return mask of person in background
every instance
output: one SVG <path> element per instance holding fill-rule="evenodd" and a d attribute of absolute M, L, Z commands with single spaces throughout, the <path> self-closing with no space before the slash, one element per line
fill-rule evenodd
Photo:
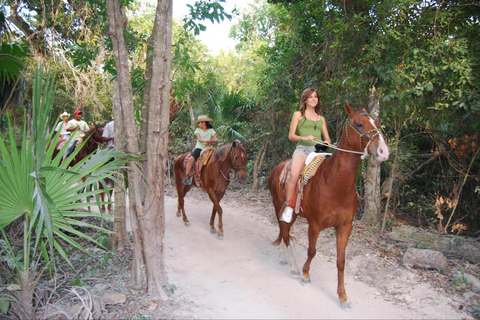
<path fill-rule="evenodd" d="M 66 140 L 70 137 L 70 134 L 66 129 L 70 115 L 69 113 L 65 112 L 64 112 L 60 115 L 60 119 L 62 119 L 57 125 L 55 128 L 55 132 L 60 131 L 60 138 Z"/>
<path fill-rule="evenodd" d="M 321 141 L 330 145 L 331 141 L 329 136 L 325 119 L 320 112 L 318 93 L 314 88 L 308 88 L 303 91 L 300 100 L 299 107 L 299 111 L 295 111 L 292 117 L 289 133 L 289 140 L 294 141 L 298 141 L 297 146 L 292 157 L 293 158 L 290 177 L 286 183 L 286 200 L 281 211 L 280 221 L 290 223 L 292 219 L 294 211 L 292 207 L 288 206 L 294 195 L 295 185 L 304 166 L 306 158 L 310 153 L 315 151 L 315 145 L 319 142 L 314 142 L 314 140 Z"/>
<path fill-rule="evenodd" d="M 74 111 L 74 119 L 70 120 L 67 125 L 66 130 L 68 132 L 74 132 L 73 140 L 72 138 L 63 157 L 63 160 L 71 154 L 76 146 L 79 144 L 80 140 L 84 137 L 86 132 L 90 129 L 87 123 L 81 119 L 83 113 L 78 109 Z"/>
<path fill-rule="evenodd" d="M 185 186 L 191 185 L 192 181 L 192 177 L 195 171 L 194 164 L 200 155 L 201 151 L 214 143 L 218 142 L 217 136 L 215 131 L 211 123 L 213 120 L 205 115 L 199 115 L 196 121 L 198 128 L 195 129 L 194 134 L 197 140 L 195 147 L 191 154 L 191 156 L 188 161 L 186 171 L 186 178 L 184 182 Z"/>
<path fill-rule="evenodd" d="M 103 142 L 106 142 L 107 148 L 112 149 L 115 147 L 114 140 L 114 121 L 112 120 L 105 125 L 102 137 Z M 109 188 L 109 199 L 111 199 L 113 192 L 114 180 L 107 178 L 104 185 L 100 183 L 99 186 L 100 189 L 104 189 L 105 186 Z M 105 201 L 105 192 L 100 193 L 100 199 L 102 203 Z M 108 202 L 107 209 L 110 213 L 112 210 L 112 204 Z M 105 212 L 105 205 L 102 204 L 102 211 Z M 113 156 L 108 162 L 114 161 Z"/>
<path fill-rule="evenodd" d="M 106 142 L 108 148 L 114 148 L 114 121 L 112 120 L 105 125 L 102 137 L 104 142 Z"/>

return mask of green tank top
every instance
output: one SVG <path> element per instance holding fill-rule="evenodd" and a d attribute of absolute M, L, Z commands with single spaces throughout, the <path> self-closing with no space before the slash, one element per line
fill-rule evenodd
<path fill-rule="evenodd" d="M 323 123 L 323 121 L 321 120 L 315 121 L 307 119 L 303 117 L 301 117 L 297 126 L 297 130 L 300 136 L 305 136 L 312 135 L 314 136 L 316 140 L 323 141 L 321 131 Z M 298 145 L 307 146 L 314 146 L 318 143 L 311 141 L 300 141 L 299 140 Z"/>

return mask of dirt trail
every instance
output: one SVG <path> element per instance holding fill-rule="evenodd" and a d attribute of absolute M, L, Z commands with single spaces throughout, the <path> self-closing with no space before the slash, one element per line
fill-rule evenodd
<path fill-rule="evenodd" d="M 224 210 L 224 224 L 225 240 L 219 240 L 210 233 L 208 224 L 212 206 L 206 194 L 194 189 L 186 198 L 186 211 L 192 227 L 185 227 L 181 219 L 176 217 L 176 196 L 170 192 L 166 197 L 165 203 L 166 213 L 165 261 L 170 283 L 176 287 L 174 298 L 179 307 L 172 316 L 176 318 L 217 319 L 456 319 L 472 319 L 461 305 L 465 302 L 427 283 L 423 283 L 418 275 L 400 266 L 386 261 L 374 252 L 364 250 L 360 239 L 353 234 L 347 249 L 346 276 L 346 288 L 352 307 L 352 311 L 343 311 L 339 306 L 336 290 L 335 238 L 330 230 L 323 231 L 319 237 L 317 254 L 311 265 L 312 284 L 308 287 L 302 286 L 299 279 L 291 278 L 288 267 L 279 265 L 278 247 L 271 246 L 279 231 L 273 216 L 273 207 L 262 202 L 250 201 L 247 208 L 244 203 L 228 197 L 221 203 Z M 293 229 L 297 240 L 294 249 L 298 265 L 302 267 L 306 257 L 306 225 L 300 221 Z"/>

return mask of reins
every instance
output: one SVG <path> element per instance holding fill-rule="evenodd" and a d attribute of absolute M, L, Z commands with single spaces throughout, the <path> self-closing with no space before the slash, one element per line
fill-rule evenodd
<path fill-rule="evenodd" d="M 373 140 L 376 136 L 381 135 L 381 131 L 377 128 L 372 129 L 367 132 L 361 128 L 354 125 L 353 120 L 351 118 L 345 123 L 344 128 L 345 134 L 348 142 L 351 146 L 350 138 L 348 134 L 347 125 L 349 125 L 359 136 L 359 144 L 360 150 L 362 150 L 362 136 L 368 137 L 369 141 L 363 151 L 358 151 L 351 150 L 345 149 L 340 148 L 334 145 L 317 140 L 312 140 L 317 143 L 331 148 L 339 151 L 356 154 L 360 154 L 362 160 L 369 156 L 368 151 L 368 146 Z M 366 112 L 360 112 L 355 118 L 359 116 L 367 116 L 370 118 L 372 117 Z M 377 132 L 373 136 L 369 135 L 374 132 Z"/>

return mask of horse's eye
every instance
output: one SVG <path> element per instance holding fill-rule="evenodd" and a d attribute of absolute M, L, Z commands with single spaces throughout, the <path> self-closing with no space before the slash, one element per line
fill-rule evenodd
<path fill-rule="evenodd" d="M 363 125 L 362 123 L 357 123 L 356 126 L 360 128 L 364 126 Z"/>

